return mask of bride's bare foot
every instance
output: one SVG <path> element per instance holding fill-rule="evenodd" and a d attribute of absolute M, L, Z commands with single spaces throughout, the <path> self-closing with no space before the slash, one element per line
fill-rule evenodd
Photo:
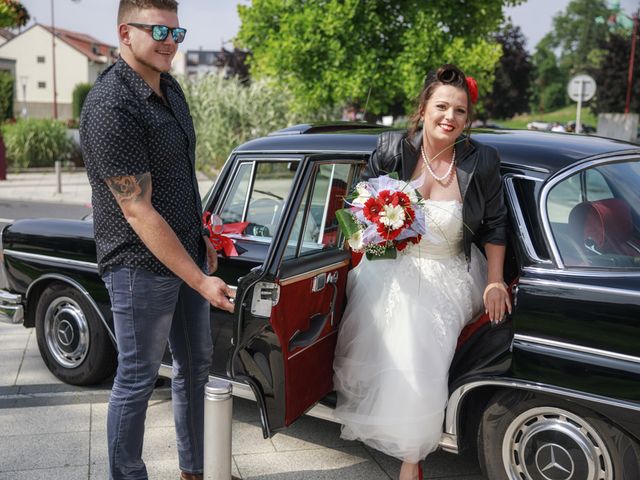
<path fill-rule="evenodd" d="M 403 462 L 400 471 L 399 480 L 422 480 L 419 475 L 419 465 L 406 462 Z"/>

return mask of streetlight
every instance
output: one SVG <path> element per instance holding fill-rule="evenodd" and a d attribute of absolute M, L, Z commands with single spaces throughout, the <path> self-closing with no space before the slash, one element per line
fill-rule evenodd
<path fill-rule="evenodd" d="M 51 20 L 52 42 L 52 57 L 53 79 L 53 115 L 54 119 L 58 119 L 57 102 L 57 94 L 56 71 L 55 41 L 56 35 L 55 27 L 54 6 L 54 0 L 51 0 L 50 4 L 51 12 Z M 81 0 L 71 0 L 75 3 L 79 2 Z"/>
<path fill-rule="evenodd" d="M 51 14 L 52 36 L 52 58 L 53 76 L 53 80 L 52 84 L 53 88 L 53 118 L 56 119 L 58 118 L 57 107 L 57 96 L 56 73 L 56 67 L 55 44 L 55 37 L 56 35 L 55 30 L 54 7 L 54 0 L 51 0 Z"/>
<path fill-rule="evenodd" d="M 19 78 L 22 88 L 23 105 L 21 114 L 22 118 L 27 116 L 27 110 L 26 91 L 28 79 L 29 77 L 25 75 L 21 75 Z"/>
<path fill-rule="evenodd" d="M 638 11 L 633 16 L 633 21 L 632 40 L 630 57 L 629 61 L 628 80 L 625 108 L 625 114 L 628 114 L 630 111 L 630 105 L 631 95 L 633 76 L 633 70 L 635 54 L 636 40 L 637 33 L 638 27 Z"/>

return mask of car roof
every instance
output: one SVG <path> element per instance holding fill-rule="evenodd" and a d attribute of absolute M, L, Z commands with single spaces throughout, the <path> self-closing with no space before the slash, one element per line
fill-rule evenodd
<path fill-rule="evenodd" d="M 532 169 L 538 172 L 554 173 L 580 160 L 600 155 L 630 153 L 640 154 L 640 145 L 602 137 L 549 132 L 521 130 L 487 129 L 472 130 L 471 138 L 478 142 L 496 148 L 500 154 L 503 165 L 526 170 Z M 390 128 L 368 124 L 343 123 L 332 125 L 321 124 L 317 125 L 307 124 L 294 126 L 248 142 L 236 148 L 236 153 L 294 153 L 303 154 L 329 152 L 340 152 L 356 154 L 369 154 L 375 150 L 378 135 Z"/>

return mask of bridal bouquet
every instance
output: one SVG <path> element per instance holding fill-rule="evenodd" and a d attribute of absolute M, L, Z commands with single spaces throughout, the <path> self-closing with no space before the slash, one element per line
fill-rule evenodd
<path fill-rule="evenodd" d="M 405 249 L 409 243 L 418 243 L 426 232 L 425 213 L 421 206 L 422 200 L 412 183 L 399 180 L 391 176 L 385 175 L 357 184 L 355 190 L 347 200 L 349 207 L 337 211 L 336 215 L 340 227 L 353 251 L 365 253 L 368 259 L 396 259 L 397 252 Z"/>

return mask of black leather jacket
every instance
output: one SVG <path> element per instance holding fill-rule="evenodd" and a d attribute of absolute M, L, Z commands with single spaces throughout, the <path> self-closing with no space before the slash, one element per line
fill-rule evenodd
<path fill-rule="evenodd" d="M 500 160 L 497 151 L 493 148 L 476 142 L 461 135 L 460 140 L 465 140 L 456 144 L 456 172 L 463 203 L 463 238 L 465 258 L 470 261 L 471 243 L 475 242 L 481 247 L 488 243 L 506 245 L 508 220 L 499 168 Z M 407 132 L 399 131 L 386 131 L 378 137 L 377 147 L 363 173 L 364 180 L 397 171 L 400 179 L 409 181 L 419 159 L 422 140 L 422 131 L 418 131 L 411 140 L 407 136 Z"/>

